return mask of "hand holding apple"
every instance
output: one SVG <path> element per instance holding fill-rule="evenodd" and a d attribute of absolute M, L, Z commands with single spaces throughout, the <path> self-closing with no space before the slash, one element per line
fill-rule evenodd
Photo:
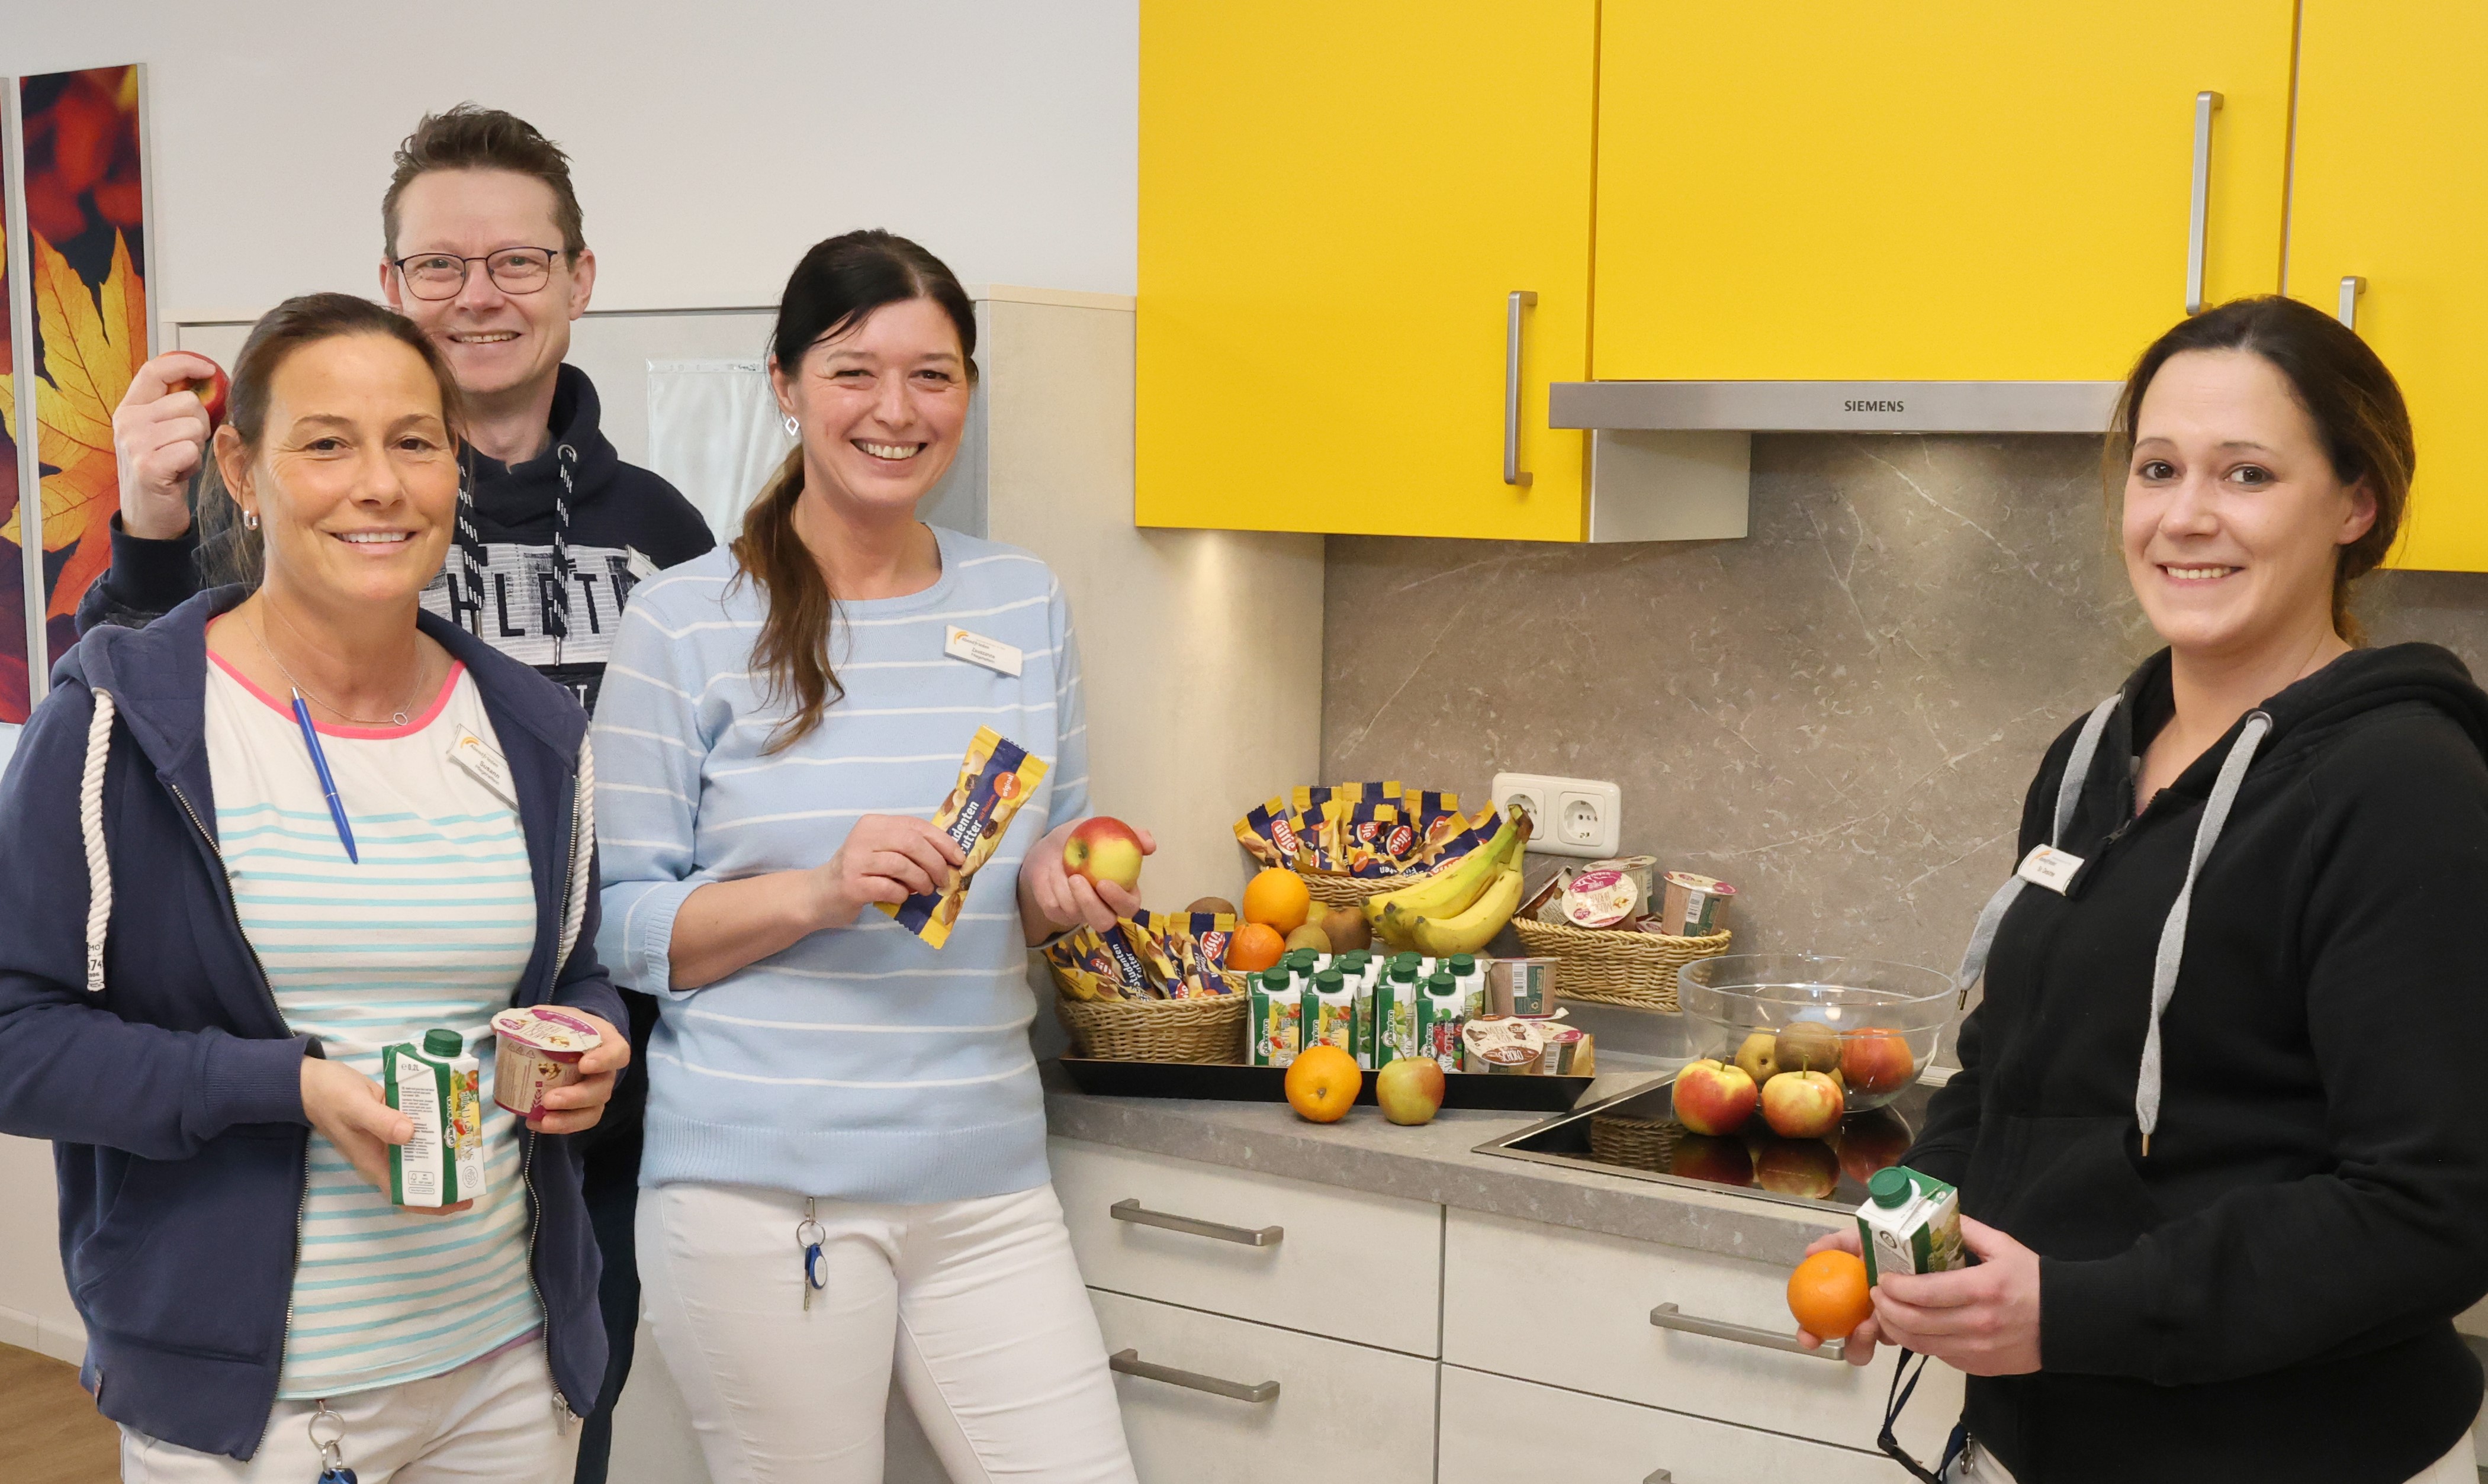
<path fill-rule="evenodd" d="M 1117 918 L 1137 911 L 1142 904 L 1133 890 L 1111 877 L 1102 880 L 1068 868 L 1067 859 L 1073 838 L 1085 827 L 1103 824 L 1129 836 L 1134 854 L 1130 862 L 1131 880 L 1137 883 L 1140 857 L 1155 853 L 1154 838 L 1147 832 L 1110 819 L 1094 818 L 1061 825 L 1032 848 L 1022 864 L 1019 877 L 1019 897 L 1027 940 L 1035 944 L 1053 934 L 1084 923 L 1101 932 L 1111 929 Z"/>
<path fill-rule="evenodd" d="M 181 536 L 189 527 L 188 482 L 202 464 L 207 444 L 225 410 L 227 378 L 213 361 L 192 352 L 173 351 L 148 360 L 136 371 L 113 414 L 114 454 L 118 471 L 123 527 L 127 534 L 145 539 L 167 540 Z"/>
<path fill-rule="evenodd" d="M 1078 822 L 1065 841 L 1061 856 L 1066 873 L 1084 877 L 1093 885 L 1111 881 L 1127 892 L 1136 892 L 1146 849 L 1139 833 L 1121 821 L 1108 816 L 1094 816 Z"/>

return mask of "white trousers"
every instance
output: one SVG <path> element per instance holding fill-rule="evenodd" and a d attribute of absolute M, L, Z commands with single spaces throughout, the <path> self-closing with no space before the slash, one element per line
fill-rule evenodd
<path fill-rule="evenodd" d="M 892 1374 L 954 1484 L 1136 1484 L 1099 1330 L 1051 1186 L 999 1197 L 914 1206 L 815 1202 L 823 1236 L 822 1285 L 806 1303 L 798 1228 L 806 1214 L 805 1197 L 756 1188 L 673 1184 L 643 1190 L 637 1212 L 638 1258 L 654 1333 L 696 1429 L 714 1484 L 878 1484 L 883 1474 L 885 1412 Z"/>
<path fill-rule="evenodd" d="M 2477 1484 L 2479 1475 L 2474 1454 L 2474 1437 L 2467 1431 L 2451 1451 L 2434 1465 L 2412 1478 L 2407 1484 Z M 1959 1484 L 2016 1484 L 2009 1472 L 1973 1442 L 1948 1476 Z"/>
<path fill-rule="evenodd" d="M 330 1398 L 325 1405 L 343 1423 L 343 1460 L 364 1484 L 567 1484 L 574 1474 L 580 1430 L 557 1406 L 541 1337 L 436 1376 Z M 124 1427 L 120 1443 L 123 1484 L 311 1484 L 323 1472 L 321 1454 L 307 1434 L 314 1402 L 277 1401 L 261 1445 L 248 1463 L 180 1447 Z"/>

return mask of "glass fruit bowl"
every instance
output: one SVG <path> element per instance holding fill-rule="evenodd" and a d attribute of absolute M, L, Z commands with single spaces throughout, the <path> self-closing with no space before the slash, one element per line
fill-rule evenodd
<path fill-rule="evenodd" d="M 1818 1073 L 1839 1088 L 1841 1114 L 1850 1115 L 1884 1106 L 1914 1081 L 1933 1057 L 1940 1032 L 1956 1011 L 1957 994 L 1949 976 L 1926 967 L 1877 960 L 1795 954 L 1746 954 L 1697 960 L 1679 970 L 1679 1003 L 1702 1028 L 1703 1055 L 1742 1069 L 1760 1091 L 1781 1073 Z"/>

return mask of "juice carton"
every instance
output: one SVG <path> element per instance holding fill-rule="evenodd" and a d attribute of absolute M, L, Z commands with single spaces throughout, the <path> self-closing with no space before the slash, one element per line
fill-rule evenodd
<path fill-rule="evenodd" d="M 1908 1167 L 1895 1165 L 1876 1172 L 1867 1183 L 1871 1197 L 1858 1208 L 1857 1221 L 1871 1286 L 1883 1273 L 1917 1274 L 1953 1271 L 1965 1266 L 1958 1194 L 1954 1187 Z"/>
<path fill-rule="evenodd" d="M 1302 995 L 1288 970 L 1282 965 L 1250 977 L 1248 1011 L 1250 1018 L 1250 1065 L 1281 1067 L 1290 1066 L 1302 1045 Z"/>
<path fill-rule="evenodd" d="M 1318 971 L 1302 999 L 1305 1048 L 1320 1045 L 1336 1047 L 1353 1054 L 1355 992 L 1346 985 L 1343 973 L 1334 967 Z"/>
<path fill-rule="evenodd" d="M 1367 972 L 1366 955 L 1359 950 L 1338 956 L 1334 962 L 1353 998 L 1353 1050 L 1360 1067 L 1370 1070 L 1383 1063 L 1375 1059 L 1375 1021 L 1376 1001 L 1373 982 Z"/>
<path fill-rule="evenodd" d="M 1374 1059 L 1376 1067 L 1388 1065 L 1392 1060 L 1421 1055 L 1419 1029 L 1421 991 L 1414 965 L 1394 968 L 1376 984 L 1374 992 L 1375 1033 Z"/>
<path fill-rule="evenodd" d="M 395 1205 L 436 1208 L 483 1197 L 486 1192 L 481 1127 L 480 1064 L 476 1057 L 465 1054 L 462 1035 L 452 1028 L 428 1029 L 420 1046 L 406 1043 L 382 1048 L 382 1085 L 388 1106 L 405 1113 L 415 1127 L 409 1143 L 389 1148 L 390 1194 Z"/>
<path fill-rule="evenodd" d="M 1465 994 L 1448 971 L 1438 971 L 1424 982 L 1418 1005 L 1418 1055 L 1434 1058 L 1446 1073 L 1460 1070 L 1463 1052 L 1459 1030 L 1466 1018 Z"/>
<path fill-rule="evenodd" d="M 1486 1010 L 1486 976 L 1484 968 L 1473 955 L 1457 954 L 1445 961 L 1444 966 L 1461 991 L 1466 1007 L 1465 1014 L 1472 1019 L 1483 1016 Z"/>

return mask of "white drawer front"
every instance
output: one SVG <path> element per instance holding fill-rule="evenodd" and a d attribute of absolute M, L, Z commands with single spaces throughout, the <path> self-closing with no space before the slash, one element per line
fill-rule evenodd
<path fill-rule="evenodd" d="M 1447 1366 L 1442 1375 L 1439 1484 L 1509 1484 L 1521 1480 L 1562 1480 L 1569 1484 L 1908 1484 L 1908 1474 L 1884 1457 Z"/>
<path fill-rule="evenodd" d="M 1276 1382 L 1277 1395 L 1256 1403 L 1175 1381 L 1118 1373 L 1115 1380 L 1141 1484 L 1274 1484 L 1289 1480 L 1352 1480 L 1359 1484 L 1432 1484 L 1437 1364 L 1430 1360 L 1104 1292 L 1091 1293 L 1110 1357 L 1129 1352 L 1138 1361 L 1248 1388 Z"/>
<path fill-rule="evenodd" d="M 1863 1449 L 1875 1446 L 1894 1360 L 1888 1350 L 1865 1370 L 1824 1358 L 1654 1327 L 1650 1311 L 1671 1302 L 1684 1314 L 1790 1336 L 1795 1328 L 1786 1306 L 1786 1272 L 1775 1267 L 1579 1231 L 1455 1211 L 1448 1216 L 1443 1358 L 1452 1363 Z M 1920 1460 L 1933 1462 L 1961 1414 L 1963 1384 L 1958 1371 L 1930 1363 L 1899 1428 L 1900 1439 Z"/>
<path fill-rule="evenodd" d="M 1056 1138 L 1050 1148 L 1054 1179 L 1084 1276 L 1093 1286 L 1426 1356 L 1438 1354 L 1441 1216 L 1436 1206 Z M 1165 1219 L 1223 1228 L 1218 1235 L 1150 1223 Z M 1278 1228 L 1260 1246 L 1239 1239 Z"/>

